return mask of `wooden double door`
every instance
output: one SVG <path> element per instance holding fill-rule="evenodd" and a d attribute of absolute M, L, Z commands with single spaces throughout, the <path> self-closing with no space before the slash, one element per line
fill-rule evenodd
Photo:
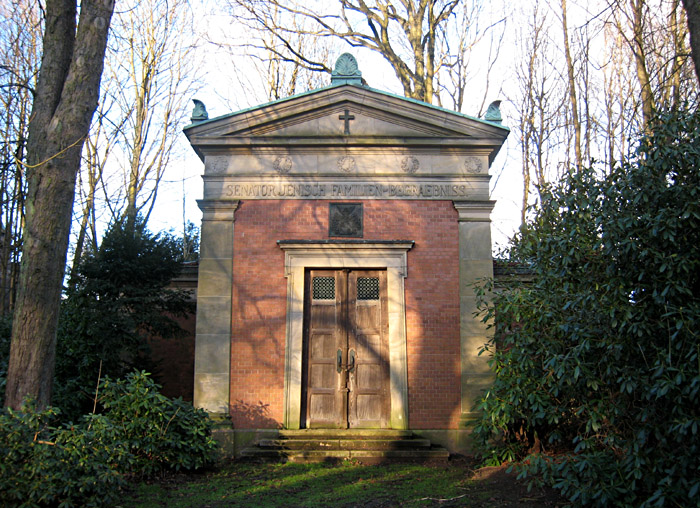
<path fill-rule="evenodd" d="M 302 410 L 307 428 L 387 428 L 389 420 L 389 367 L 386 270 L 318 270 L 310 269 L 306 271 L 305 284 L 304 348 L 302 385 L 304 389 Z"/>

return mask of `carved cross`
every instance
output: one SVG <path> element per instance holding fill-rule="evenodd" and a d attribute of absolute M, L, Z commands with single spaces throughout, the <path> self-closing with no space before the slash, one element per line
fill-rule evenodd
<path fill-rule="evenodd" d="M 354 115 L 350 115 L 348 109 L 345 109 L 344 114 L 338 116 L 339 120 L 344 120 L 344 135 L 350 135 L 350 123 L 349 125 L 350 120 L 354 120 L 355 119 Z"/>

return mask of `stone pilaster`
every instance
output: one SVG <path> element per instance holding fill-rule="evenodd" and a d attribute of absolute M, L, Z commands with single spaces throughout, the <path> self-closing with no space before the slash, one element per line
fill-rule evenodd
<path fill-rule="evenodd" d="M 231 344 L 232 286 L 234 215 L 239 201 L 211 200 L 199 200 L 198 204 L 203 213 L 200 246 L 199 277 L 198 283 L 194 378 L 194 405 L 214 414 L 228 414 L 229 401 Z"/>
<path fill-rule="evenodd" d="M 459 273 L 460 295 L 461 387 L 461 418 L 463 422 L 474 418 L 475 414 L 473 408 L 482 390 L 488 387 L 493 379 L 487 362 L 488 356 L 478 356 L 479 349 L 487 342 L 490 333 L 484 323 L 473 315 L 477 311 L 475 294 L 471 285 L 475 280 L 493 276 L 493 263 L 491 249 L 490 214 L 494 206 L 495 201 L 455 201 L 454 205 L 459 215 Z"/>

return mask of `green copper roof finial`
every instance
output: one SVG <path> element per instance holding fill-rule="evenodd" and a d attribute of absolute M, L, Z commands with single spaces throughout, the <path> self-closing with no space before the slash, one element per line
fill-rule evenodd
<path fill-rule="evenodd" d="M 209 119 L 208 114 L 205 106 L 203 102 L 197 99 L 192 99 L 195 106 L 190 120 L 193 123 L 204 121 Z"/>
<path fill-rule="evenodd" d="M 502 116 L 500 110 L 500 105 L 501 101 L 497 100 L 492 102 L 489 106 L 484 116 L 484 120 L 495 123 L 502 123 Z"/>
<path fill-rule="evenodd" d="M 344 53 L 338 57 L 335 67 L 331 74 L 331 85 L 349 84 L 361 86 L 366 84 L 362 78 L 362 74 L 358 67 L 357 61 L 354 56 L 348 53 Z"/>

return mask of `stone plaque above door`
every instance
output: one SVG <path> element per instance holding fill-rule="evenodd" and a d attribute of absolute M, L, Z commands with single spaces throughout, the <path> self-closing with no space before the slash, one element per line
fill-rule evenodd
<path fill-rule="evenodd" d="M 329 237 L 338 237 L 363 238 L 363 208 L 362 203 L 329 203 Z"/>

